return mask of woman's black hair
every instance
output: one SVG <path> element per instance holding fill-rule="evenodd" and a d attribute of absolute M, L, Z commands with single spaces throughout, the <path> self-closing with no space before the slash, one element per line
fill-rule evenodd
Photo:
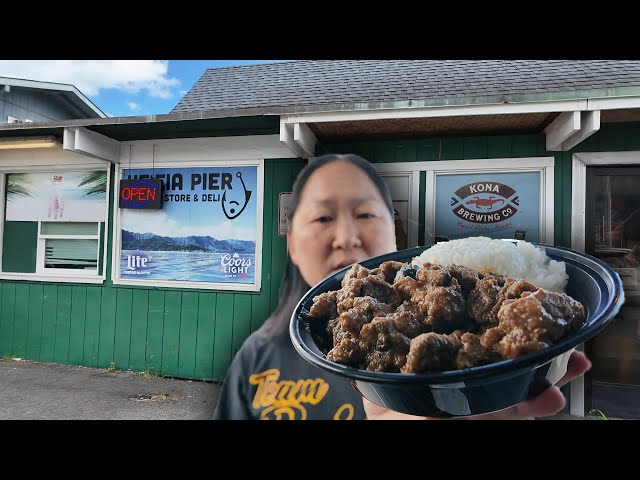
<path fill-rule="evenodd" d="M 293 187 L 290 207 L 289 222 L 293 220 L 301 196 L 307 181 L 314 172 L 323 166 L 333 162 L 340 161 L 350 163 L 361 169 L 369 177 L 376 187 L 390 212 L 390 217 L 392 222 L 394 211 L 390 191 L 374 167 L 366 159 L 354 154 L 328 154 L 316 158 L 303 168 L 297 177 Z M 276 309 L 264 324 L 264 330 L 274 335 L 288 335 L 289 320 L 298 302 L 310 288 L 302 276 L 298 268 L 292 261 L 287 252 L 286 264 L 279 291 L 279 301 Z"/>

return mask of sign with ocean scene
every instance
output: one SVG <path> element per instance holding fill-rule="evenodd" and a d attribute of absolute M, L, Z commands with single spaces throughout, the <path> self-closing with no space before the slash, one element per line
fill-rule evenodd
<path fill-rule="evenodd" d="M 121 209 L 121 232 L 120 279 L 179 281 L 236 284 L 255 284 L 257 199 L 257 166 L 224 167 L 211 167 L 124 169 L 122 178 L 134 180 L 157 179 L 162 181 L 162 210 Z"/>
<path fill-rule="evenodd" d="M 7 203 L 5 220 L 10 221 L 78 222 L 104 222 L 106 215 L 106 199 L 107 171 L 102 169 L 97 171 L 60 171 L 29 173 L 10 173 L 6 175 L 6 189 Z"/>
<path fill-rule="evenodd" d="M 441 175 L 436 176 L 436 203 L 435 236 L 453 239 L 474 236 L 484 236 L 494 238 L 513 238 L 522 237 L 531 242 L 540 242 L 540 172 L 515 172 L 513 173 L 480 173 Z"/>

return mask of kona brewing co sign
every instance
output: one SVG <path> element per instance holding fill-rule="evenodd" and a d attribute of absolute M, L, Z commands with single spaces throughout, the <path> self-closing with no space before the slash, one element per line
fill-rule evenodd
<path fill-rule="evenodd" d="M 455 197 L 451 197 L 451 205 L 453 213 L 462 220 L 480 224 L 484 224 L 495 223 L 507 220 L 519 211 L 516 207 L 519 203 L 519 199 L 517 196 L 510 201 L 508 200 L 516 193 L 514 189 L 505 184 L 494 182 L 475 182 L 463 186 L 455 191 L 455 195 L 463 201 L 461 202 Z"/>
<path fill-rule="evenodd" d="M 119 208 L 152 209 L 162 209 L 162 180 L 158 179 L 146 179 L 142 180 L 128 179 L 120 179 Z"/>

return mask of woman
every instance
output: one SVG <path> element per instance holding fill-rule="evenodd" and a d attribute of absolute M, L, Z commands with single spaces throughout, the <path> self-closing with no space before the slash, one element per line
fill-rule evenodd
<path fill-rule="evenodd" d="M 387 410 L 364 400 L 345 379 L 311 365 L 299 356 L 292 345 L 288 331 L 290 317 L 297 303 L 310 287 L 347 265 L 396 250 L 394 212 L 389 190 L 371 164 L 357 155 L 326 155 L 316 159 L 303 169 L 295 182 L 289 221 L 287 265 L 280 289 L 279 305 L 263 326 L 248 338 L 236 355 L 228 372 L 214 415 L 214 419 L 413 419 L 419 418 Z M 564 397 L 557 387 L 551 387 L 534 399 L 498 413 L 479 416 L 473 418 L 526 418 L 556 414 L 565 405 Z M 569 363 L 568 373 L 561 381 L 566 382 L 588 370 L 590 363 L 582 353 L 575 353 Z"/>

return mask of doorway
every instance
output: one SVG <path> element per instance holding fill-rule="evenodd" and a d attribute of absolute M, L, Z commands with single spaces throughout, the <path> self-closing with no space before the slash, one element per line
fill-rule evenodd
<path fill-rule="evenodd" d="M 608 167 L 588 166 L 586 170 L 585 233 L 585 252 L 600 259 L 612 267 L 621 277 L 625 293 L 625 303 L 616 317 L 604 330 L 585 345 L 586 351 L 593 364 L 591 371 L 586 375 L 585 392 L 585 412 L 598 410 L 608 417 L 629 418 L 640 418 L 640 167 Z"/>

